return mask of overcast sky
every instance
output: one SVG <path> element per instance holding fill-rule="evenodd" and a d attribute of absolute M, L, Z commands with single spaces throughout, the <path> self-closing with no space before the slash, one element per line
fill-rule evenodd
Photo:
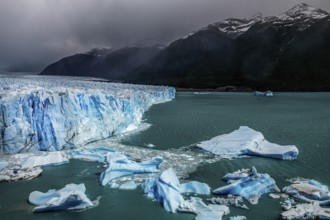
<path fill-rule="evenodd" d="M 304 2 L 330 12 L 330 0 L 199 0 L 0 0 L 0 70 L 10 65 L 22 63 L 35 63 L 40 68 L 65 56 L 80 52 L 84 52 L 96 47 L 116 47 L 146 39 L 150 39 L 162 42 L 169 42 L 185 34 L 214 22 L 231 17 L 243 18 L 250 17 L 257 12 L 261 12 L 264 16 L 277 15 L 289 9 L 299 3 Z"/>

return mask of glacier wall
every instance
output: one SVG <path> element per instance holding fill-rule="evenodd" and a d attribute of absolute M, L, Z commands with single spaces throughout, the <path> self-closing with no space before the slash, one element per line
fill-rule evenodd
<path fill-rule="evenodd" d="M 141 121 L 143 114 L 151 105 L 172 100 L 175 96 L 175 89 L 171 87 L 159 86 L 148 86 L 113 83 L 87 81 L 74 79 L 61 79 L 54 77 L 47 78 L 37 77 L 21 79 L 12 77 L 2 77 L 0 80 L 0 154 L 11 154 L 20 152 L 35 151 L 54 151 L 83 145 L 90 142 L 102 139 L 134 129 Z"/>

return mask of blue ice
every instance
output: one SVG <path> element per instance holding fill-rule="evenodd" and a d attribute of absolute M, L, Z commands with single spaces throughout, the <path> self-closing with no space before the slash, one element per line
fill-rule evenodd
<path fill-rule="evenodd" d="M 267 174 L 261 174 L 257 173 L 257 170 L 253 167 L 249 176 L 245 177 L 234 182 L 226 186 L 224 186 L 214 190 L 213 191 L 214 194 L 226 195 L 231 194 L 231 195 L 240 196 L 246 199 L 252 204 L 257 204 L 259 199 L 262 194 L 267 193 L 274 192 L 278 192 L 279 190 L 274 179 L 273 179 Z"/>
<path fill-rule="evenodd" d="M 141 122 L 143 113 L 149 109 L 153 104 L 169 101 L 175 98 L 175 89 L 171 87 L 135 85 L 74 80 L 54 78 L 50 80 L 36 77 L 32 79 L 22 78 L 10 78 L 2 77 L 0 83 L 0 153 L 9 154 L 31 151 L 54 151 L 76 147 L 88 143 L 115 135 L 124 133 L 138 126 Z"/>
<path fill-rule="evenodd" d="M 51 189 L 44 193 L 39 191 L 33 191 L 29 196 L 29 202 L 32 204 L 38 206 L 33 209 L 33 212 L 45 212 L 65 210 L 76 209 L 84 209 L 93 206 L 93 203 L 89 200 L 85 194 L 86 189 L 84 184 L 68 184 L 63 188 L 59 190 Z"/>

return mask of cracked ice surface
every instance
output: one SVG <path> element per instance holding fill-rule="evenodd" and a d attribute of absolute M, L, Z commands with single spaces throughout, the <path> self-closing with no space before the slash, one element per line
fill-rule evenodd
<path fill-rule="evenodd" d="M 62 80 L 58 78 L 52 78 L 52 80 L 45 78 L 21 79 L 17 78 L 1 77 L 0 86 L 0 153 L 9 154 L 30 151 L 55 151 L 70 148 L 126 132 L 135 128 L 140 124 L 142 115 L 151 105 L 172 100 L 175 96 L 175 89 L 171 87 L 150 86 L 110 83 L 75 80 Z"/>
<path fill-rule="evenodd" d="M 64 210 L 77 209 L 84 209 L 93 206 L 93 203 L 89 200 L 85 194 L 86 189 L 84 184 L 68 184 L 63 188 L 59 190 L 51 189 L 44 193 L 37 191 L 33 191 L 29 196 L 29 202 L 32 204 L 38 206 L 33 209 L 33 212 L 44 212 Z"/>
<path fill-rule="evenodd" d="M 242 155 L 257 156 L 266 157 L 277 159 L 288 160 L 293 160 L 297 158 L 299 152 L 296 146 L 292 145 L 284 146 L 268 142 L 265 138 L 261 133 L 250 128 L 246 126 L 242 126 L 238 129 L 228 134 L 221 135 L 213 138 L 207 141 L 204 141 L 196 145 L 199 147 L 214 154 L 221 156 L 223 158 L 231 158 L 236 157 Z"/>

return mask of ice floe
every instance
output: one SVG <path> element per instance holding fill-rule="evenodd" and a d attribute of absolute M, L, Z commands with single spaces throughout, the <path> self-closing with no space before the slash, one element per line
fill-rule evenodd
<path fill-rule="evenodd" d="M 114 153 L 109 153 L 106 158 L 106 161 L 108 165 L 108 168 L 101 174 L 100 179 L 101 184 L 104 186 L 108 184 L 113 180 L 120 177 L 129 175 L 145 173 L 150 173 L 159 172 L 159 167 L 163 160 L 162 158 L 158 157 L 154 158 L 151 160 L 143 162 L 137 162 L 130 159 L 122 153 L 118 152 L 112 152 Z"/>
<path fill-rule="evenodd" d="M 27 168 L 23 169 L 19 166 L 16 166 L 12 167 L 7 167 L 1 170 L 0 171 L 0 182 L 8 182 L 20 180 L 29 180 L 37 177 L 42 174 L 42 169 L 38 167 L 32 168 Z"/>
<path fill-rule="evenodd" d="M 285 193 L 298 199 L 309 202 L 316 202 L 320 204 L 321 205 L 329 205 L 330 203 L 330 193 L 327 185 L 324 185 L 319 182 L 315 180 L 301 180 L 297 179 L 294 183 L 289 186 L 284 187 L 282 190 Z"/>
<path fill-rule="evenodd" d="M 28 158 L 21 165 L 23 169 L 27 168 L 31 168 L 40 166 L 59 165 L 67 163 L 69 163 L 69 161 L 65 155 L 61 152 L 48 152 L 50 153 L 45 153 L 42 155 L 41 155 L 32 156 Z"/>
<path fill-rule="evenodd" d="M 30 203 L 37 206 L 33 210 L 33 212 L 41 212 L 58 211 L 63 210 L 80 209 L 84 209 L 93 206 L 93 203 L 88 198 L 85 194 L 86 189 L 84 184 L 72 184 L 67 185 L 63 188 L 59 190 L 51 189 L 44 193 L 39 191 L 34 191 L 30 194 L 28 199 Z"/>
<path fill-rule="evenodd" d="M 189 198 L 191 199 L 185 201 L 181 203 L 178 209 L 181 212 L 188 212 L 196 214 L 195 220 L 221 220 L 223 216 L 229 214 L 229 211 L 230 212 L 228 207 L 224 205 L 217 205 L 209 204 L 211 205 L 206 205 L 201 198 L 193 197 Z"/>
<path fill-rule="evenodd" d="M 267 157 L 276 159 L 289 160 L 293 160 L 297 158 L 299 152 L 296 146 L 292 145 L 284 146 L 268 142 L 261 133 L 250 128 L 246 126 L 241 126 L 239 129 L 232 132 L 231 133 L 218 136 L 206 141 L 200 142 L 197 146 L 216 155 L 218 155 L 223 158 L 231 158 L 236 157 L 241 155 L 245 155 Z"/>
<path fill-rule="evenodd" d="M 175 171 L 171 168 L 169 168 L 162 173 L 159 178 L 155 179 L 147 179 L 143 185 L 142 186 L 144 193 L 148 195 L 148 197 L 156 200 L 162 203 L 164 209 L 168 211 L 169 212 L 176 213 L 179 206 L 184 200 L 183 196 L 181 194 L 180 187 L 180 183 L 176 175 Z"/>
<path fill-rule="evenodd" d="M 161 175 L 157 178 L 149 178 L 142 184 L 142 188 L 144 192 L 149 198 L 154 199 L 162 203 L 163 207 L 168 211 L 173 213 L 177 212 L 179 207 L 184 201 L 184 199 L 181 193 L 205 194 L 209 194 L 210 188 L 207 184 L 198 182 L 197 181 L 193 181 L 186 183 L 181 184 L 177 176 L 175 171 L 171 168 L 163 171 Z"/>
<path fill-rule="evenodd" d="M 240 196 L 246 199 L 252 204 L 257 204 L 259 199 L 262 194 L 273 192 L 278 192 L 280 191 L 276 184 L 275 180 L 271 178 L 268 174 L 261 174 L 257 173 L 257 170 L 253 167 L 251 172 L 249 176 L 243 178 L 238 180 L 237 181 L 226 186 L 224 186 L 214 190 L 213 191 L 214 194 L 225 195 L 232 194 L 230 195 Z"/>
<path fill-rule="evenodd" d="M 293 220 L 299 220 L 316 219 L 317 216 L 320 219 L 330 219 L 330 209 L 328 208 L 324 208 L 320 207 L 318 203 L 311 203 L 309 204 L 299 204 L 292 208 L 288 210 L 281 213 L 282 219 Z"/>

